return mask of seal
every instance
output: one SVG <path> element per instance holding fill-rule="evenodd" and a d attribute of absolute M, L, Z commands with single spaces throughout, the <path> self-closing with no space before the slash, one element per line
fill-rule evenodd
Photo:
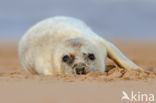
<path fill-rule="evenodd" d="M 36 74 L 50 75 L 57 74 L 86 74 L 89 72 L 104 72 L 106 71 L 105 64 L 106 57 L 110 58 L 114 61 L 121 67 L 127 69 L 142 69 L 142 68 L 138 66 L 127 58 L 116 46 L 110 42 L 99 36 L 90 29 L 85 23 L 80 20 L 70 17 L 56 16 L 58 17 L 53 17 L 42 21 L 38 23 L 32 27 L 24 34 L 19 43 L 19 55 L 22 66 L 23 65 L 24 69 L 31 73 Z"/>

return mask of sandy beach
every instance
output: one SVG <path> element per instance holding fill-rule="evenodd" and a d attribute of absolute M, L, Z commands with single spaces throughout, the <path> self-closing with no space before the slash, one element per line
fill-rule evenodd
<path fill-rule="evenodd" d="M 145 69 L 145 71 L 141 71 L 137 70 L 127 71 L 119 67 L 110 60 L 107 60 L 107 65 L 108 71 L 104 73 L 90 73 L 86 75 L 79 76 L 75 75 L 59 75 L 51 76 L 33 75 L 26 72 L 22 67 L 18 58 L 17 46 L 16 42 L 15 44 L 4 43 L 0 43 L 0 103 L 81 103 L 131 103 L 127 100 L 120 101 L 122 96 L 123 96 L 122 91 L 125 91 L 129 96 L 132 91 L 137 94 L 139 92 L 140 94 L 144 93 L 149 94 L 154 94 L 156 97 L 156 42 L 142 42 L 144 41 L 139 42 L 121 41 L 123 40 L 116 41 L 112 40 L 115 45 L 120 48 L 123 53 L 134 62 Z M 149 103 L 156 103 L 156 98 L 155 101 Z M 137 101 L 130 101 L 134 103 Z M 143 103 L 147 103 L 145 100 Z"/>

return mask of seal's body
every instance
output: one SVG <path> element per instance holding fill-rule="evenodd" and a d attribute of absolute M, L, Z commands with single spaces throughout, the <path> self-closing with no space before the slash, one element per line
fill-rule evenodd
<path fill-rule="evenodd" d="M 140 69 L 142 68 L 138 66 L 125 57 L 113 44 L 108 41 L 105 40 L 92 31 L 88 26 L 81 21 L 80 20 L 69 17 L 54 17 L 42 21 L 35 25 L 31 28 L 24 35 L 20 41 L 19 46 L 19 55 L 21 62 L 24 67 L 24 69 L 32 73 L 42 74 L 46 75 L 59 74 L 67 74 L 72 73 L 81 74 L 85 74 L 91 71 L 94 72 L 104 72 L 105 70 L 105 60 L 107 56 L 114 60 L 120 66 L 127 69 Z"/>

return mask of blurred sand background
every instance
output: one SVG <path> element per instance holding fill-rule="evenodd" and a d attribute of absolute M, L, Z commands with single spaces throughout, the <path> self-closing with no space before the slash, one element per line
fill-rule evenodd
<path fill-rule="evenodd" d="M 143 72 L 138 72 L 136 71 L 132 72 L 128 72 L 126 78 L 121 78 L 121 73 L 116 68 L 107 75 L 105 73 L 101 74 L 94 74 L 94 73 L 87 75 L 83 76 L 65 75 L 48 76 L 32 75 L 24 71 L 19 61 L 17 53 L 17 44 L 11 44 L 1 43 L 0 46 L 0 102 L 5 103 L 81 103 L 79 102 L 88 103 L 129 103 L 126 101 L 121 101 L 122 93 L 123 90 L 129 93 L 133 91 L 137 93 L 139 91 L 143 93 L 151 93 L 156 95 L 156 42 L 138 42 L 132 41 L 134 42 L 119 40 L 115 40 L 117 41 L 112 40 L 127 56 L 137 64 L 143 67 L 146 71 L 150 71 L 150 75 Z M 113 62 L 107 60 L 107 65 L 114 64 Z"/>

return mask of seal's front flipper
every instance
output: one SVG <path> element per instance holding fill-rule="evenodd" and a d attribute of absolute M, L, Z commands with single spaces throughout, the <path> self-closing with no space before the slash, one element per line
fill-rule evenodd
<path fill-rule="evenodd" d="M 127 69 L 139 69 L 143 70 L 143 69 L 134 63 L 125 56 L 115 45 L 110 42 L 99 37 L 98 36 L 97 40 L 100 44 L 101 45 L 105 46 L 107 50 L 108 56 L 109 58 L 116 62 L 119 66 L 124 68 Z"/>

